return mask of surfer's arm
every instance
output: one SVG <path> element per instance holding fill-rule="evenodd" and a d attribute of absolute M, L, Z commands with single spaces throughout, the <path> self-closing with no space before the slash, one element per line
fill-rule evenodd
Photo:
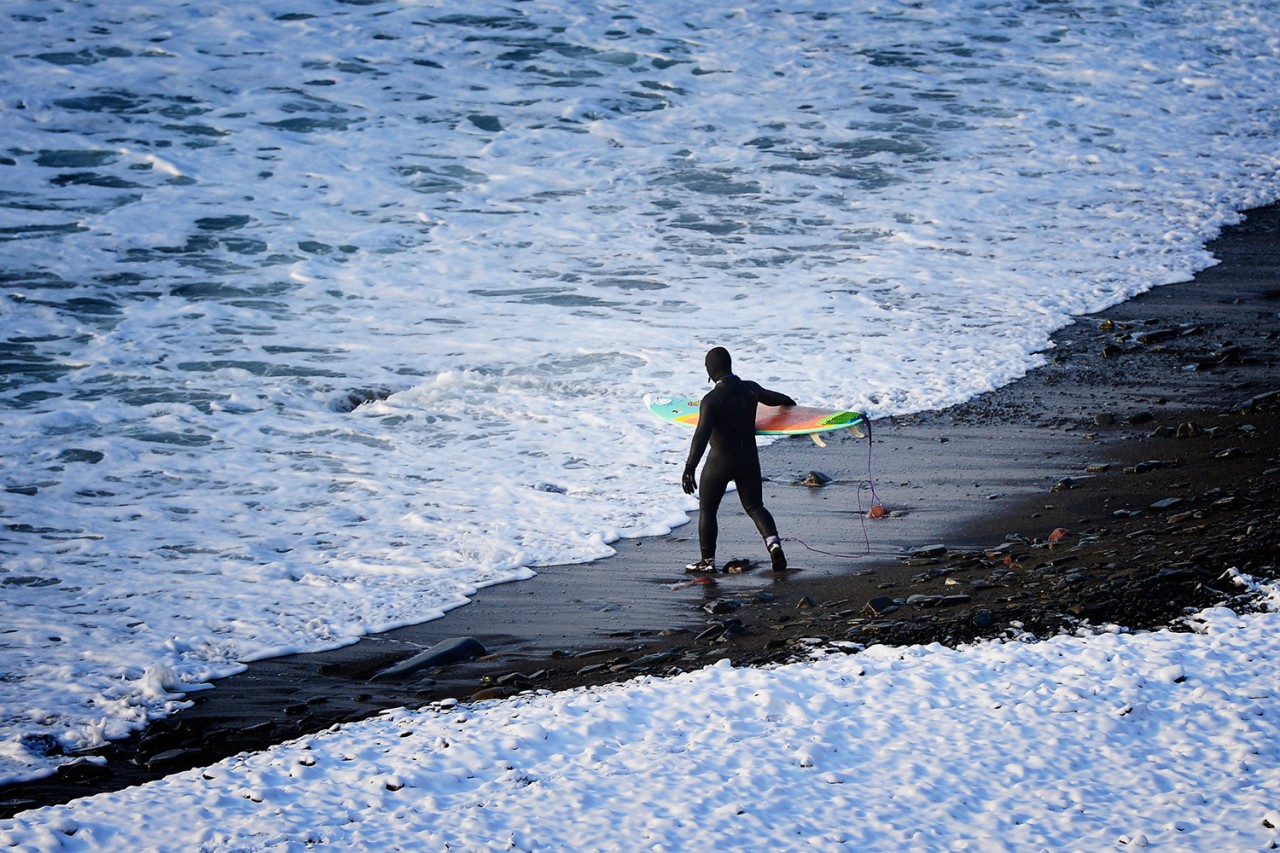
<path fill-rule="evenodd" d="M 783 406 L 794 406 L 798 404 L 789 396 L 781 393 L 762 388 L 761 387 L 758 399 L 761 404 L 778 407 Z"/>
<path fill-rule="evenodd" d="M 686 494 L 691 494 L 695 491 L 694 478 L 696 468 L 708 445 L 712 431 L 713 421 L 713 408 L 705 399 L 700 407 L 699 421 L 695 429 L 682 478 L 682 488 Z"/>

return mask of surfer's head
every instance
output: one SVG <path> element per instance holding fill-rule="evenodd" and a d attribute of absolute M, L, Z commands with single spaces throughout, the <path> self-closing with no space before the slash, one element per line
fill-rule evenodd
<path fill-rule="evenodd" d="M 731 356 L 727 349 L 717 346 L 709 351 L 706 356 L 705 362 L 708 378 L 714 382 L 731 373 Z"/>

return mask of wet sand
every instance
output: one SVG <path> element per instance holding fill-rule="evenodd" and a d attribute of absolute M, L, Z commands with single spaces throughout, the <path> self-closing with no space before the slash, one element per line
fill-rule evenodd
<path fill-rule="evenodd" d="M 482 589 L 471 603 L 434 621 L 373 636 L 340 650 L 265 660 L 191 698 L 195 706 L 103 751 L 107 767 L 76 763 L 54 778 L 0 789 L 0 815 L 133 784 L 395 707 L 494 699 L 526 690 L 562 690 L 693 668 L 727 657 L 739 666 L 785 662 L 836 643 L 850 652 L 871 643 L 944 642 L 1072 630 L 1084 622 L 1140 629 L 1168 625 L 1186 610 L 1237 596 L 1227 569 L 1274 576 L 1280 547 L 1280 371 L 1275 352 L 1280 330 L 1280 205 L 1252 212 L 1210 247 L 1222 263 L 1185 283 L 1166 285 L 1059 331 L 1044 365 L 1011 385 L 943 411 L 876 421 L 870 444 L 839 432 L 821 449 L 804 437 L 780 441 L 762 450 L 766 503 L 780 523 L 793 571 L 774 574 L 753 528 L 731 495 L 721 510 L 720 560 L 747 559 L 755 565 L 696 585 L 682 567 L 697 556 L 696 520 L 665 537 L 620 541 L 616 556 L 589 564 L 545 568 L 532 580 Z M 442 641 L 464 636 L 480 641 L 486 656 L 394 680 L 371 680 L 375 674 Z M 868 521 L 868 470 L 889 517 Z M 802 485 L 811 470 L 833 481 L 820 487 Z M 678 496 L 678 471 L 670 471 L 671 489 Z"/>

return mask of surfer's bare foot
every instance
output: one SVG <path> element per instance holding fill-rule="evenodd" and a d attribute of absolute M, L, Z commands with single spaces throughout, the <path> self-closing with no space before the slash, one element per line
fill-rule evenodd
<path fill-rule="evenodd" d="M 703 558 L 697 562 L 686 565 L 686 571 L 706 573 L 714 573 L 716 570 L 714 559 L 710 558 Z"/>
<path fill-rule="evenodd" d="M 769 550 L 773 572 L 779 572 L 787 570 L 787 561 L 780 543 L 776 542 L 769 546 Z"/>

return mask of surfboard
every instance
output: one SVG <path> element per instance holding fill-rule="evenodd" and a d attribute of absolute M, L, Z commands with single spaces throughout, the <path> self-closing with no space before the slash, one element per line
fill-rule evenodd
<path fill-rule="evenodd" d="M 864 436 L 860 428 L 866 421 L 865 416 L 859 412 L 803 406 L 774 407 L 761 404 L 757 407 L 755 424 L 756 434 L 770 436 L 811 435 L 817 443 L 822 444 L 818 434 L 848 428 L 859 438 Z M 700 400 L 681 398 L 659 397 L 648 400 L 648 408 L 655 415 L 665 421 L 696 428 L 698 421 Z"/>

